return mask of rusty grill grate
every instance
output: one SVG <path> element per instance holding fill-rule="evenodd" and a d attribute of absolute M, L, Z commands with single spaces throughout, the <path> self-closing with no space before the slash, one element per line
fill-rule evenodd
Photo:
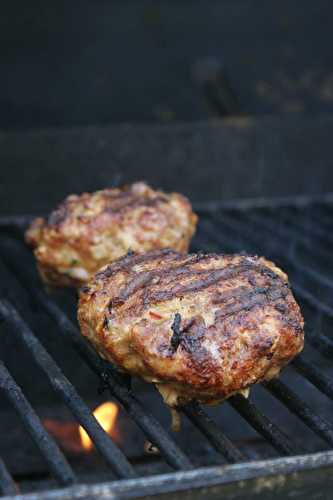
<path fill-rule="evenodd" d="M 310 398 L 305 400 L 284 381 L 278 380 L 263 384 L 264 388 L 322 440 L 322 447 L 313 454 L 304 454 L 304 449 L 282 424 L 276 425 L 258 405 L 240 395 L 231 397 L 227 403 L 275 449 L 280 457 L 262 461 L 249 462 L 249 458 L 222 430 L 207 412 L 197 404 L 188 405 L 181 410 L 229 465 L 196 469 L 192 460 L 131 390 L 129 378 L 121 375 L 111 366 L 100 359 L 83 340 L 76 325 L 57 302 L 36 280 L 34 267 L 26 265 L 23 256 L 29 253 L 22 240 L 22 231 L 29 220 L 29 216 L 1 218 L 0 258 L 5 269 L 29 294 L 31 300 L 41 308 L 57 326 L 65 344 L 77 352 L 141 429 L 149 441 L 159 448 L 162 459 L 177 472 L 142 478 L 112 439 L 106 434 L 74 387 L 37 337 L 21 312 L 20 304 L 14 305 L 4 293 L 0 301 L 0 316 L 19 340 L 49 381 L 53 389 L 68 407 L 79 424 L 85 429 L 114 475 L 120 479 L 104 485 L 104 498 L 127 498 L 206 487 L 225 484 L 276 473 L 287 474 L 300 470 L 333 465 L 333 423 L 317 409 Z M 245 202 L 225 204 L 213 203 L 196 207 L 200 217 L 199 229 L 193 245 L 194 250 L 259 253 L 270 258 L 287 271 L 293 288 L 305 314 L 307 350 L 292 363 L 292 369 L 314 386 L 323 397 L 333 398 L 333 382 L 326 371 L 307 355 L 308 348 L 328 359 L 332 358 L 333 346 L 330 328 L 333 316 L 333 196 L 320 200 L 305 198 L 288 200 Z M 4 364 L 0 360 L 0 394 L 8 399 L 43 456 L 51 473 L 62 489 L 52 491 L 52 498 L 90 498 L 100 495 L 100 485 L 83 486 L 62 451 L 43 426 L 38 416 Z M 4 496 L 18 494 L 18 486 L 0 457 L 0 490 Z M 44 492 L 28 498 L 49 498 L 50 492 Z"/>

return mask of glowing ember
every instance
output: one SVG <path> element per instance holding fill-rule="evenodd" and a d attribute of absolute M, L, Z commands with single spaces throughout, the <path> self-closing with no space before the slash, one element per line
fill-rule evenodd
<path fill-rule="evenodd" d="M 117 416 L 118 412 L 118 406 L 114 403 L 110 402 L 106 402 L 97 407 L 93 413 L 95 417 L 105 431 L 111 436 Z M 82 446 L 84 450 L 89 451 L 93 449 L 93 444 L 90 438 L 84 429 L 79 425 L 79 432 Z"/>
<path fill-rule="evenodd" d="M 73 453 L 82 453 L 82 446 L 79 433 L 78 425 L 73 422 L 66 422 L 50 419 L 44 419 L 42 422 L 47 431 L 53 436 L 64 450 Z"/>
<path fill-rule="evenodd" d="M 84 429 L 75 422 L 66 422 L 50 419 L 44 419 L 43 424 L 50 434 L 55 437 L 55 438 L 64 450 L 73 453 L 90 452 L 94 448 L 90 438 Z M 116 438 L 114 428 L 118 412 L 118 407 L 115 403 L 107 402 L 102 404 L 93 412 L 95 417 L 102 427 L 111 436 Z"/>

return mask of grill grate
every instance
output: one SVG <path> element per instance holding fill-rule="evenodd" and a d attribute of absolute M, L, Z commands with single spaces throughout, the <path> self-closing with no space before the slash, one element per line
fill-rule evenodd
<path fill-rule="evenodd" d="M 265 202 L 243 202 L 223 205 L 214 203 L 198 208 L 201 217 L 198 234 L 194 243 L 196 250 L 259 253 L 271 258 L 288 272 L 292 286 L 304 311 L 307 324 L 306 338 L 313 351 L 331 359 L 333 351 L 333 342 L 329 332 L 333 315 L 332 291 L 333 283 L 333 251 L 331 253 L 333 221 L 333 197 L 320 200 L 301 198 L 277 203 Z M 122 376 L 108 364 L 101 360 L 80 335 L 78 328 L 60 306 L 42 287 L 37 285 L 34 270 L 26 267 L 22 256 L 29 253 L 18 236 L 29 220 L 29 216 L 0 218 L 1 235 L 0 256 L 7 270 L 28 292 L 33 301 L 52 319 L 66 343 L 71 345 L 100 378 L 103 384 L 121 404 L 151 442 L 158 447 L 164 460 L 176 471 L 185 471 L 181 477 L 175 473 L 151 479 L 151 489 L 157 492 L 180 490 L 185 487 L 223 483 L 253 477 L 254 471 L 258 477 L 272 469 L 274 460 L 266 461 L 267 471 L 263 469 L 262 462 L 251 468 L 245 463 L 249 458 L 222 431 L 215 421 L 197 403 L 183 407 L 183 412 L 224 459 L 231 464 L 242 462 L 242 466 L 224 468 L 223 480 L 220 472 L 214 472 L 216 468 L 194 469 L 190 459 L 164 428 L 132 392 L 129 379 Z M 49 380 L 54 390 L 61 397 L 80 424 L 84 427 L 107 464 L 120 479 L 137 478 L 137 472 L 111 438 L 105 433 L 71 383 L 41 343 L 20 313 L 20 309 L 5 299 L 0 302 L 0 315 L 11 328 Z M 10 401 L 39 448 L 52 473 L 60 485 L 69 485 L 77 483 L 75 475 L 63 454 L 44 428 L 35 412 L 3 363 L 0 363 L 0 389 Z M 292 457 L 304 453 L 302 446 L 284 429 L 274 423 L 256 404 L 240 395 L 235 395 L 227 403 L 280 454 Z M 314 408 L 311 401 L 305 401 L 292 389 L 279 379 L 263 384 L 264 389 L 329 445 L 333 446 L 333 425 Z M 292 366 L 299 376 L 308 381 L 322 394 L 333 400 L 333 381 L 304 353 L 293 362 Z M 333 465 L 333 454 L 323 447 L 320 453 L 305 456 L 302 462 L 296 459 L 275 459 L 276 470 L 288 473 L 305 468 Z M 15 494 L 17 488 L 4 463 L 0 457 L 0 489 L 4 495 Z M 137 479 L 133 484 L 137 488 L 142 479 Z M 176 481 L 183 476 L 183 485 Z M 116 490 L 118 482 L 112 482 Z"/>

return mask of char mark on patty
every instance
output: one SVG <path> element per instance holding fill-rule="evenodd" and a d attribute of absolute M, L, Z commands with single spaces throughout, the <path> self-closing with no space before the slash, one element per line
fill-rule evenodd
<path fill-rule="evenodd" d="M 176 257 L 178 254 L 177 252 L 171 249 L 161 249 L 145 254 L 134 254 L 125 255 L 116 262 L 109 265 L 104 269 L 96 274 L 95 278 L 100 279 L 109 278 L 113 276 L 117 273 L 121 271 L 130 271 L 133 265 L 140 264 L 152 261 L 157 260 L 163 257 L 172 256 Z"/>
<path fill-rule="evenodd" d="M 138 255 L 131 257 L 126 256 L 97 275 L 107 277 L 121 270 L 129 272 L 129 280 L 113 300 L 113 305 L 118 306 L 123 304 L 137 292 L 144 289 L 143 300 L 144 308 L 151 304 L 169 300 L 206 289 L 222 281 L 237 278 L 243 279 L 257 288 L 251 292 L 251 295 L 260 293 L 261 288 L 257 286 L 253 273 L 257 273 L 278 283 L 282 286 L 286 286 L 285 282 L 275 273 L 265 266 L 250 262 L 235 265 L 216 269 L 198 269 L 190 266 L 201 261 L 209 260 L 213 255 L 191 255 L 184 259 L 181 255 L 168 251 L 163 255 L 159 250 L 156 254 Z M 171 258 L 171 265 L 163 268 L 163 264 L 157 269 L 133 273 L 131 279 L 131 268 L 136 264 L 152 261 L 164 256 Z M 223 302 L 229 298 L 229 294 L 235 293 L 241 297 L 243 293 L 248 293 L 248 288 L 243 286 L 234 292 L 225 292 L 221 295 L 213 298 L 213 303 Z M 181 278 L 186 279 L 197 278 L 184 285 Z M 151 289 L 150 285 L 160 285 L 160 289 Z M 175 265 L 179 260 L 183 260 L 180 265 Z M 166 285 L 170 287 L 163 289 Z M 179 281 L 174 285 L 174 281 Z"/>
<path fill-rule="evenodd" d="M 185 285 L 179 283 L 168 289 L 153 291 L 146 290 L 145 299 L 145 306 L 153 303 L 171 300 L 173 298 L 178 297 L 182 297 L 188 294 L 201 291 L 210 287 L 218 283 L 218 282 L 240 277 L 241 278 L 247 279 L 250 272 L 257 271 L 258 273 L 276 280 L 280 281 L 281 285 L 285 286 L 284 281 L 276 274 L 267 269 L 265 266 L 258 265 L 248 262 L 248 263 L 216 269 L 196 270 L 188 270 L 188 272 L 184 274 L 190 277 L 190 275 L 199 276 L 199 279 L 192 281 Z"/>
<path fill-rule="evenodd" d="M 181 315 L 178 313 L 176 313 L 172 324 L 171 329 L 173 332 L 173 334 L 170 341 L 170 345 L 173 351 L 176 351 L 181 341 L 181 333 L 182 333 L 180 328 L 181 322 Z"/>
<path fill-rule="evenodd" d="M 259 305 L 263 306 L 268 305 L 280 299 L 285 298 L 288 292 L 286 286 L 274 286 L 270 287 L 260 287 L 238 296 L 236 301 L 223 307 L 217 312 L 216 317 L 217 320 L 223 320 L 232 315 L 240 313 L 243 311 L 249 311 Z"/>

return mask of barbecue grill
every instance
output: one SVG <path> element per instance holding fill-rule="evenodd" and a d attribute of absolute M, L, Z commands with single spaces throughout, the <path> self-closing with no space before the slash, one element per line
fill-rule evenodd
<path fill-rule="evenodd" d="M 249 398 L 238 395 L 211 411 L 194 403 L 183 408 L 184 419 L 199 431 L 196 435 L 210 451 L 214 461 L 208 465 L 173 436 L 131 387 L 131 381 L 97 356 L 80 335 L 74 316 L 73 299 L 61 297 L 44 289 L 37 276 L 32 258 L 22 239 L 22 233 L 31 216 L 10 216 L 1 218 L 0 262 L 4 277 L 0 305 L 0 316 L 2 320 L 2 338 L 12 334 L 20 346 L 15 362 L 20 365 L 20 355 L 28 357 L 32 367 L 36 366 L 51 385 L 55 396 L 67 406 L 75 419 L 87 432 L 104 461 L 109 472 L 103 475 L 96 468 L 94 478 L 87 482 L 46 429 L 27 397 L 30 379 L 17 382 L 4 362 L 0 361 L 0 401 L 6 400 L 21 420 L 22 426 L 32 439 L 46 465 L 47 472 L 41 477 L 34 478 L 34 487 L 11 474 L 6 453 L 0 452 L 0 489 L 5 498 L 43 499 L 138 498 L 258 498 L 269 499 L 286 493 L 299 497 L 331 498 L 333 463 L 333 382 L 330 365 L 333 349 L 333 339 L 330 335 L 333 315 L 332 291 L 333 287 L 333 195 L 324 195 L 320 199 L 305 197 L 269 200 L 263 199 L 224 203 L 203 203 L 195 207 L 200 217 L 198 231 L 192 246 L 193 250 L 258 253 L 272 259 L 287 272 L 306 321 L 306 349 L 279 378 L 254 389 Z M 148 468 L 133 462 L 99 424 L 73 384 L 64 374 L 61 359 L 56 361 L 44 338 L 32 323 L 31 318 L 36 311 L 54 324 L 64 350 L 75 352 L 98 377 L 102 386 L 125 410 L 151 443 L 159 449 L 159 455 L 150 459 Z M 217 416 L 226 409 L 240 416 L 247 432 L 254 429 L 257 440 L 233 440 L 229 425 L 222 425 Z M 10 449 L 11 455 L 19 457 L 20 449 Z M 159 463 L 158 474 L 150 465 L 155 461 Z M 280 410 L 285 416 L 278 419 Z M 20 299 L 26 293 L 27 300 Z"/>

